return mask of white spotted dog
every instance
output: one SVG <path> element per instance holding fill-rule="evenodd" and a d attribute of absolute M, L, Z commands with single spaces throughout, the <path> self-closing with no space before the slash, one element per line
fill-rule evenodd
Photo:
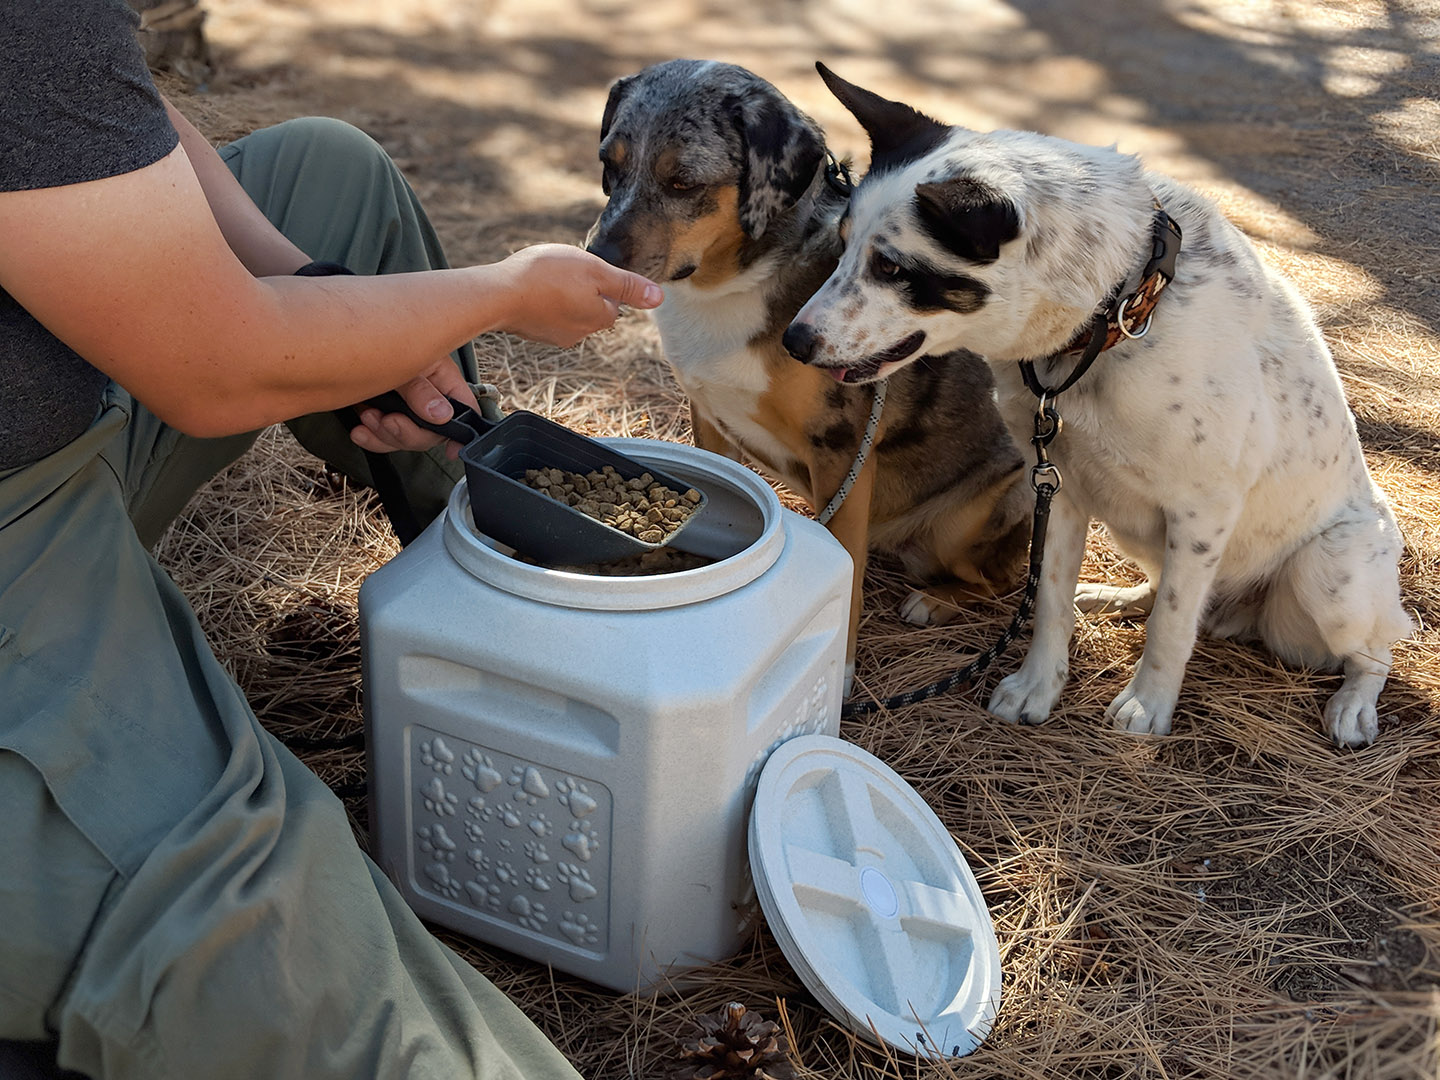
<path fill-rule="evenodd" d="M 1030 650 L 1019 669 L 998 684 L 988 708 L 1005 720 L 1039 724 L 1048 717 L 1066 680 L 1075 608 L 1147 612 L 1146 644 L 1134 675 L 1106 712 L 1120 730 L 1167 734 L 1199 625 L 1219 636 L 1261 641 L 1287 663 L 1344 671 L 1344 682 L 1325 707 L 1325 728 L 1337 745 L 1366 746 L 1378 735 L 1377 700 L 1391 665 L 1391 645 L 1413 629 L 1399 598 L 1397 563 L 1403 545 L 1391 510 L 1369 476 L 1337 371 L 1307 305 L 1212 204 L 1126 155 L 1028 132 L 979 132 L 949 126 L 841 80 L 820 65 L 821 76 L 872 137 L 871 169 L 851 200 L 842 261 L 785 332 L 791 354 L 817 367 L 844 368 L 853 356 L 887 352 L 887 362 L 861 376 L 880 379 L 928 357 L 964 347 L 986 357 L 996 378 L 1002 412 L 1018 442 L 1031 438 L 1041 389 L 1048 403 L 1078 368 L 1087 345 L 1114 342 L 1058 399 L 1064 427 L 1047 451 L 1064 479 L 1052 505 Z M 1147 582 L 1131 589 L 1077 584 L 1089 519 L 1103 521 L 1118 548 L 1147 572 Z M 1155 268 L 1171 219 L 1183 236 L 1172 280 Z"/>
<path fill-rule="evenodd" d="M 822 131 L 770 84 L 742 67 L 710 61 L 674 59 L 615 82 L 602 119 L 599 149 L 607 204 L 588 238 L 589 251 L 665 284 L 666 302 L 653 314 L 669 362 L 688 397 L 696 445 L 735 458 L 747 458 L 807 500 L 820 517 L 850 478 L 849 492 L 825 524 L 855 562 L 846 669 L 851 672 L 868 550 L 891 552 L 923 586 L 903 601 L 903 617 L 922 625 L 946 622 L 967 602 L 1011 587 L 1023 563 L 1033 498 L 1024 478 L 1023 460 L 994 404 L 992 375 L 981 359 L 962 353 L 906 368 L 890 380 L 862 467 L 854 466 L 875 412 L 876 386 L 858 386 L 792 360 L 780 338 L 802 304 L 834 269 L 841 249 L 836 226 L 849 192 L 827 157 Z"/>

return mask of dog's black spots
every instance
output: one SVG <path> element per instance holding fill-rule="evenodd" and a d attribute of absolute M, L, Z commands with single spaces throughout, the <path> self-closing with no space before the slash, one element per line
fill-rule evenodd
<path fill-rule="evenodd" d="M 1194 541 L 1191 545 L 1191 549 L 1194 554 L 1202 555 L 1208 552 L 1211 547 L 1210 543 L 1205 541 Z"/>
<path fill-rule="evenodd" d="M 837 383 L 826 389 L 826 400 L 829 407 L 836 410 L 843 409 L 848 402 L 848 394 L 841 384 Z"/>
<path fill-rule="evenodd" d="M 1258 300 L 1262 295 L 1260 290 L 1250 277 L 1238 274 L 1233 274 L 1226 277 L 1226 284 L 1234 296 L 1246 300 Z"/>
<path fill-rule="evenodd" d="M 1340 587 L 1344 587 L 1350 585 L 1353 579 L 1351 574 L 1347 573 L 1340 573 L 1336 578 L 1337 583 Z"/>
<path fill-rule="evenodd" d="M 1177 374 L 1170 374 L 1167 380 L 1171 385 L 1179 385 L 1181 382 L 1181 377 Z"/>
<path fill-rule="evenodd" d="M 950 128 L 902 103 L 891 101 L 840 78 L 818 61 L 816 67 L 827 86 L 837 98 L 858 120 L 870 136 L 872 147 L 870 174 L 889 171 L 921 158 L 944 143 L 950 132 Z"/>
<path fill-rule="evenodd" d="M 1167 550 L 1178 550 L 1179 544 L 1177 539 L 1172 537 L 1167 539 Z"/>
<path fill-rule="evenodd" d="M 1166 587 L 1163 593 L 1163 601 L 1170 610 L 1178 610 L 1179 604 L 1178 596 L 1172 587 Z"/>
<path fill-rule="evenodd" d="M 859 440 L 856 432 L 852 425 L 847 422 L 840 420 L 829 425 L 821 432 L 812 433 L 809 437 L 811 444 L 817 448 L 836 452 L 853 450 Z"/>
<path fill-rule="evenodd" d="M 897 258 L 891 259 L 877 252 L 878 259 L 872 261 L 871 275 L 880 283 L 899 289 L 904 294 L 908 307 L 923 312 L 946 310 L 968 315 L 980 309 L 990 295 L 990 288 L 978 279 L 962 274 L 948 274 L 921 260 Z"/>
<path fill-rule="evenodd" d="M 1208 437 L 1204 433 L 1203 431 L 1197 430 L 1192 436 L 1192 443 L 1197 446 L 1206 442 Z"/>
<path fill-rule="evenodd" d="M 1172 402 L 1167 407 L 1167 411 L 1174 413 L 1178 413 L 1182 411 L 1184 407 L 1183 402 Z"/>
<path fill-rule="evenodd" d="M 1026 244 L 1026 259 L 1032 261 L 1037 261 L 1054 242 L 1054 231 L 1043 225 L 1030 230 Z"/>
<path fill-rule="evenodd" d="M 1220 561 L 1220 556 L 1216 554 L 1205 560 L 1204 565 L 1207 569 L 1213 567 Z"/>
<path fill-rule="evenodd" d="M 943 181 L 918 185 L 915 191 L 915 206 L 922 226 L 930 237 L 943 247 L 966 260 L 982 264 L 993 262 L 998 258 L 1000 246 L 1016 237 L 1019 231 L 1018 211 L 1013 203 L 988 186 L 965 176 Z"/>
<path fill-rule="evenodd" d="M 1186 518 L 1192 520 L 1198 516 L 1197 511 L 1193 510 L 1188 510 L 1184 513 Z"/>

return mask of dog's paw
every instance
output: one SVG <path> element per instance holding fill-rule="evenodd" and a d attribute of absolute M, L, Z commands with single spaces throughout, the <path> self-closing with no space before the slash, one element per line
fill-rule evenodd
<path fill-rule="evenodd" d="M 1137 616 L 1148 615 L 1152 609 L 1155 596 L 1155 588 L 1149 581 L 1139 586 L 1123 587 L 1083 581 L 1076 588 L 1074 603 L 1078 610 L 1087 614 L 1110 614 L 1122 616 Z"/>
<path fill-rule="evenodd" d="M 913 590 L 900 605 L 899 614 L 905 621 L 918 626 L 934 626 L 950 622 L 958 615 L 958 608 L 953 604 L 949 604 L 921 590 Z"/>
<path fill-rule="evenodd" d="M 1133 680 L 1107 708 L 1106 715 L 1116 730 L 1127 731 L 1131 733 L 1161 736 L 1170 734 L 1175 701 L 1172 695 L 1147 694 L 1136 686 L 1137 680 Z"/>
<path fill-rule="evenodd" d="M 1068 664 L 1063 662 L 1048 673 L 1038 676 L 1024 665 L 1018 671 L 1002 680 L 995 688 L 987 707 L 990 713 L 1007 722 L 1031 725 L 1038 725 L 1045 722 L 1057 701 L 1068 674 Z"/>
<path fill-rule="evenodd" d="M 1374 696 L 1352 687 L 1342 686 L 1340 690 L 1332 696 L 1326 706 L 1324 716 L 1327 733 L 1337 746 L 1353 748 L 1368 746 L 1377 738 L 1379 729 L 1378 716 Z"/>

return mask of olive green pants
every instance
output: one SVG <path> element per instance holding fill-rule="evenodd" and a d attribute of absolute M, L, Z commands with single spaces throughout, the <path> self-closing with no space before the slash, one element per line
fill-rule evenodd
<path fill-rule="evenodd" d="M 106 1080 L 352 1080 L 577 1077 L 561 1055 L 503 994 L 429 934 L 355 842 L 342 805 L 318 779 L 264 730 L 209 647 L 187 602 L 147 549 L 196 488 L 246 448 L 252 437 L 201 441 L 174 433 L 113 385 L 92 428 L 51 456 L 0 478 L 0 1040 L 50 1040 L 61 1067 Z M 434 235 L 405 183 L 373 141 L 334 121 L 299 121 L 254 134 L 226 149 L 224 158 L 264 211 L 310 255 L 372 273 L 442 265 Z M 365 466 L 334 417 L 322 415 L 292 425 L 305 444 L 362 480 Z M 434 512 L 455 481 L 443 456 L 407 455 L 400 472 Z"/>

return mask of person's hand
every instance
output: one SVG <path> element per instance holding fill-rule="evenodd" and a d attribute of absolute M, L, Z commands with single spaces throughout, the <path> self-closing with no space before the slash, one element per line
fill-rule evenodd
<path fill-rule="evenodd" d="M 642 309 L 658 307 L 665 297 L 660 287 L 642 276 L 613 266 L 579 248 L 558 244 L 543 244 L 521 249 L 495 266 L 505 278 L 504 285 L 514 298 L 508 319 L 499 327 L 518 336 L 546 344 L 569 348 L 590 334 L 612 326 L 622 305 Z"/>
<path fill-rule="evenodd" d="M 478 410 L 479 406 L 473 392 L 452 360 L 447 356 L 426 373 L 397 388 L 411 409 L 418 415 L 442 424 L 453 416 L 454 410 L 446 398 L 451 397 Z M 365 450 L 377 453 L 386 453 L 397 450 L 423 451 L 443 441 L 443 437 L 420 427 L 402 413 L 384 413 L 372 406 L 359 408 L 358 413 L 361 423 L 349 433 L 353 442 Z M 460 444 L 450 440 L 446 452 L 453 461 L 459 454 Z"/>

